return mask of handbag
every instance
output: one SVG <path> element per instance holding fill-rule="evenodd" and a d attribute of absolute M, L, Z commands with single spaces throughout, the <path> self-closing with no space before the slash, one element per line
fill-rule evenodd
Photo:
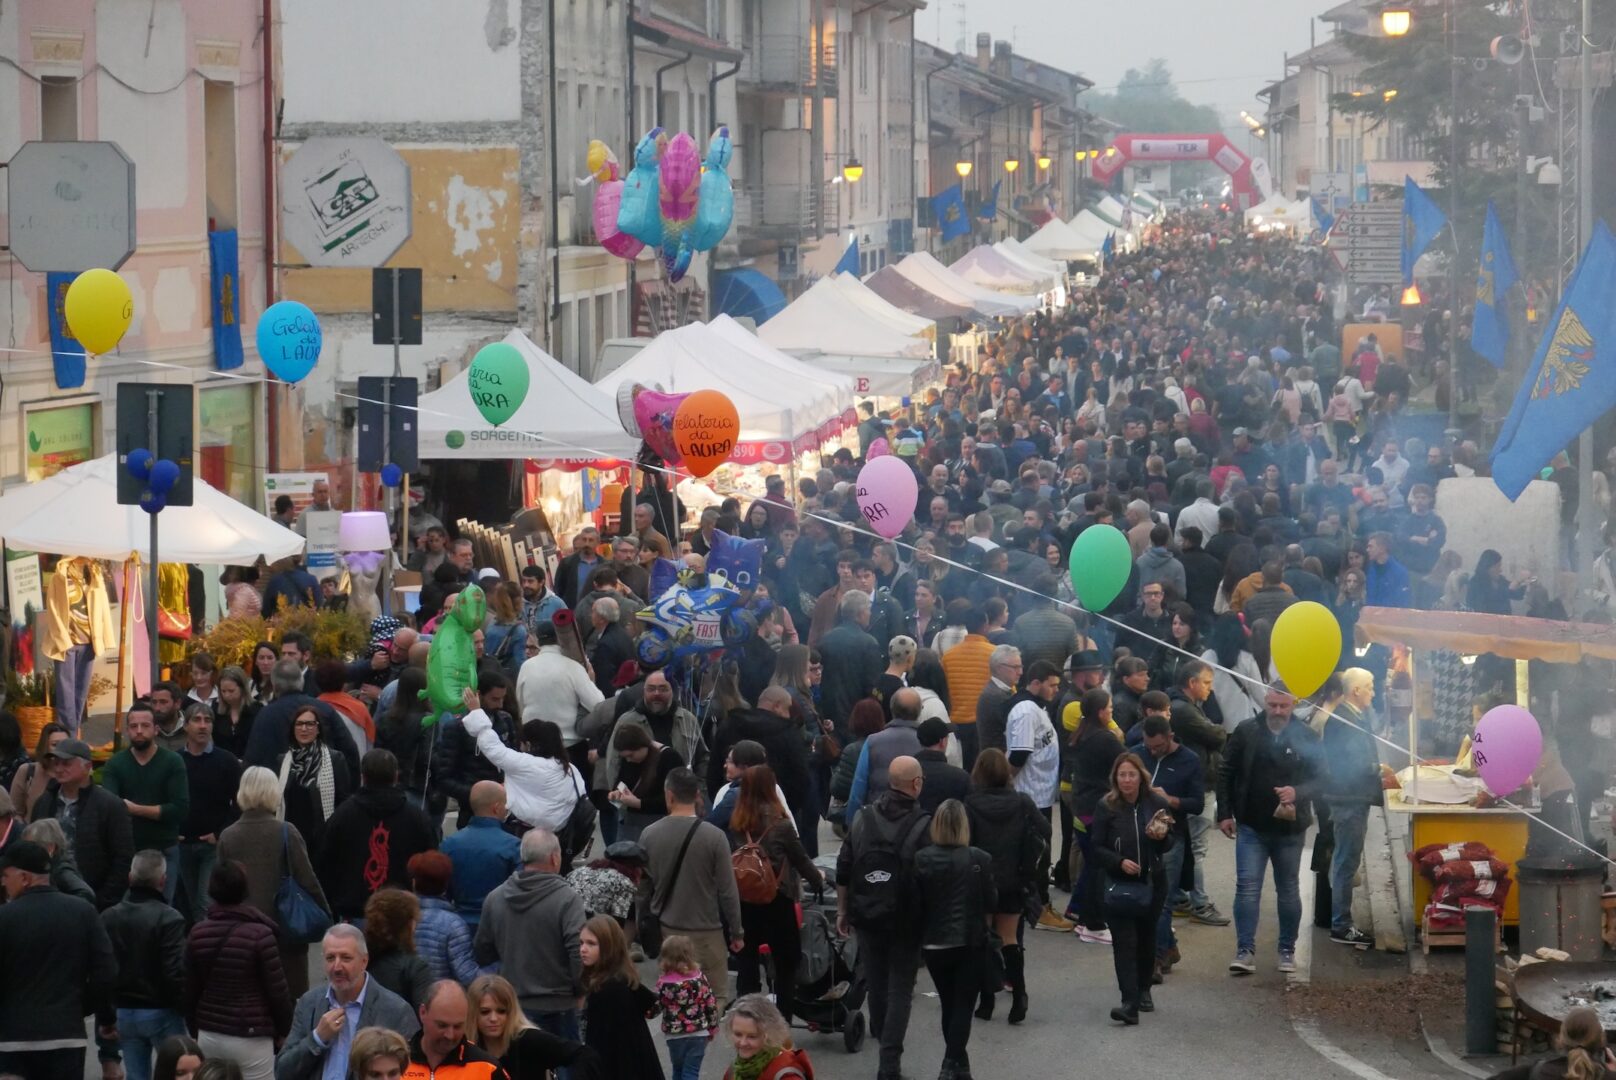
<path fill-rule="evenodd" d="M 191 619 L 188 613 L 182 614 L 174 613 L 159 607 L 157 620 L 159 636 L 164 639 L 178 641 L 188 641 L 192 635 Z"/>
<path fill-rule="evenodd" d="M 595 829 L 598 818 L 598 810 L 588 797 L 587 791 L 577 791 L 575 804 L 561 830 L 561 837 L 564 856 L 570 863 L 586 858 L 593 847 Z"/>
<path fill-rule="evenodd" d="M 333 922 L 324 907 L 294 878 L 289 863 L 289 826 L 282 824 L 283 875 L 275 895 L 275 909 L 283 936 L 289 943 L 306 944 L 320 941 Z"/>
<path fill-rule="evenodd" d="M 655 904 L 655 889 L 646 905 L 639 922 L 641 944 L 649 958 L 655 959 L 660 953 L 662 938 L 660 911 Z M 663 894 L 665 899 L 671 898 L 691 842 L 703 821 L 698 817 L 688 832 L 677 854 L 675 863 L 669 875 L 667 887 Z"/>
<path fill-rule="evenodd" d="M 1152 883 L 1144 876 L 1145 869 L 1141 860 L 1141 876 L 1137 879 L 1116 877 L 1108 872 L 1105 880 L 1103 904 L 1106 911 L 1123 918 L 1137 918 L 1147 916 L 1151 913 L 1154 890 Z M 1130 811 L 1136 835 L 1136 849 L 1142 861 L 1144 851 L 1139 833 L 1137 809 Z M 1117 844 L 1120 853 L 1120 839 Z"/>

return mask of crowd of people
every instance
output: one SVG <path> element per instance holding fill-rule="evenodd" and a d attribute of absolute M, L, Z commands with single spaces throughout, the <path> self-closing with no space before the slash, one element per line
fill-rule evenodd
<path fill-rule="evenodd" d="M 486 1078 L 660 1077 L 696 1080 L 710 1040 L 728 1038 L 736 1080 L 812 1075 L 788 1028 L 796 1015 L 850 995 L 852 979 L 814 986 L 798 976 L 808 909 L 820 904 L 856 953 L 882 1080 L 897 1080 L 920 967 L 937 987 L 946 1054 L 940 1080 L 967 1080 L 972 1023 L 1029 1020 L 1028 931 L 1064 932 L 1113 952 L 1120 1025 L 1137 1025 L 1182 954 L 1178 924 L 1229 925 L 1205 878 L 1217 832 L 1235 840 L 1233 976 L 1253 973 L 1262 882 L 1272 866 L 1279 921 L 1277 970 L 1294 969 L 1303 833 L 1320 818 L 1333 941 L 1367 948 L 1350 910 L 1368 808 L 1382 798 L 1374 743 L 1385 657 L 1354 658 L 1301 708 L 1271 667 L 1273 622 L 1300 598 L 1335 610 L 1347 640 L 1363 605 L 1447 605 L 1494 611 L 1540 599 L 1491 552 L 1466 574 L 1432 508 L 1435 484 L 1478 467 L 1475 446 L 1425 446 L 1404 434 L 1404 413 L 1418 377 L 1368 335 L 1350 357 L 1338 349 L 1318 255 L 1232 231 L 1220 218 L 1182 215 L 1065 307 L 1008 324 L 942 387 L 890 415 L 863 404 L 857 440 L 795 486 L 772 474 L 761 499 L 726 498 L 681 535 L 678 507 L 653 461 L 626 495 L 619 536 L 579 527 L 554 573 L 528 565 L 514 582 L 474 565 L 472 544 L 429 529 L 412 565 L 428 578 L 414 619 L 377 616 L 362 656 L 319 656 L 299 633 L 257 646 L 248 667 L 219 666 L 205 652 L 125 712 L 122 747 L 101 767 L 70 716 L 24 748 L 14 719 L 0 713 L 0 1073 L 78 1080 L 93 1045 L 107 1080 L 197 1075 L 223 1061 L 251 1080 L 371 1080 L 423 1069 Z M 635 642 L 659 557 L 700 578 L 719 532 L 764 542 L 760 579 L 742 592 L 758 631 L 691 673 L 641 663 Z M 489 599 L 464 709 L 434 716 L 423 698 L 431 632 L 473 582 Z M 893 542 L 869 534 L 853 498 L 859 462 L 884 451 L 910 463 L 921 486 L 912 524 Z M 1079 611 L 1065 567 L 1073 543 L 1091 527 L 1123 531 L 1135 557 L 1128 585 L 1104 613 Z M 270 579 L 277 603 L 320 602 L 295 571 Z M 228 608 L 257 613 L 240 580 Z"/>

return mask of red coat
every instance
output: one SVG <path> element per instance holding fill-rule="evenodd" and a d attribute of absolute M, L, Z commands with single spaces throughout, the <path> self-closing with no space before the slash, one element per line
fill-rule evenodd
<path fill-rule="evenodd" d="M 189 973 L 186 995 L 186 1016 L 191 1029 L 244 1038 L 284 1037 L 292 1027 L 292 1000 L 282 964 L 275 922 L 252 907 L 214 905 L 205 919 L 193 928 L 187 944 L 186 966 Z"/>

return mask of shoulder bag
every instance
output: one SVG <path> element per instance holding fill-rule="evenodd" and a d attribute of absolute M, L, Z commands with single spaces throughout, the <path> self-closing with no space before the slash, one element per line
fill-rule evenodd
<path fill-rule="evenodd" d="M 275 907 L 282 934 L 288 942 L 306 944 L 320 941 L 332 924 L 329 914 L 296 879 L 289 864 L 289 826 L 282 824 L 282 849 L 283 875 L 275 896 Z"/>
<path fill-rule="evenodd" d="M 667 887 L 663 893 L 664 901 L 662 907 L 656 906 L 654 885 L 651 899 L 647 903 L 640 922 L 641 943 L 648 957 L 654 959 L 659 955 L 662 938 L 660 915 L 668 899 L 672 896 L 689 847 L 702 822 L 698 817 L 688 832 L 679 850 L 673 867 L 669 875 Z"/>
<path fill-rule="evenodd" d="M 1122 918 L 1140 918 L 1148 916 L 1151 912 L 1153 896 L 1153 884 L 1149 881 L 1144 864 L 1140 861 L 1141 872 L 1138 878 L 1117 877 L 1107 873 L 1104 892 L 1104 906 L 1107 912 Z M 1143 860 L 1143 848 L 1140 840 L 1136 808 L 1129 811 L 1136 835 L 1136 851 Z"/>

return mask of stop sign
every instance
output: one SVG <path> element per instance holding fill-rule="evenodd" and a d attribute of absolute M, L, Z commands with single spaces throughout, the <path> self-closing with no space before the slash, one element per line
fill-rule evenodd
<path fill-rule="evenodd" d="M 8 212 L 10 249 L 23 266 L 33 272 L 79 272 L 93 268 L 118 269 L 136 248 L 135 165 L 113 142 L 32 142 L 24 143 L 9 162 Z"/>

